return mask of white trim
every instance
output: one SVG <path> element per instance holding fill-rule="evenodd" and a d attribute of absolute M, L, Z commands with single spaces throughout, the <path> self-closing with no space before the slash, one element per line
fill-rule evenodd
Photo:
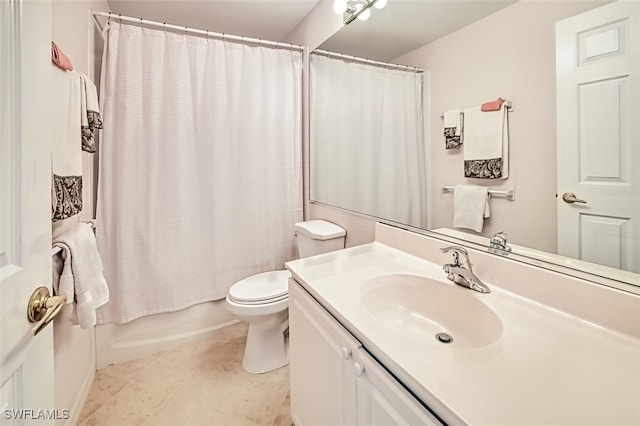
<path fill-rule="evenodd" d="M 72 406 L 69 410 L 70 417 L 64 423 L 65 426 L 76 426 L 80 420 L 80 416 L 83 408 L 88 399 L 91 388 L 94 381 L 96 372 L 95 363 L 93 363 L 88 370 L 82 385 L 78 391 Z"/>

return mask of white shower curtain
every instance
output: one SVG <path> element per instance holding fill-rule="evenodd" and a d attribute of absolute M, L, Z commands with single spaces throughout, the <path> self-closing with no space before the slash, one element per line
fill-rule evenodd
<path fill-rule="evenodd" d="M 310 154 L 312 159 L 310 174 L 311 196 L 313 200 L 405 224 L 426 228 L 426 166 L 422 101 L 422 74 L 398 69 L 391 69 L 374 65 L 331 58 L 313 53 L 310 57 Z"/>
<path fill-rule="evenodd" d="M 253 46 L 121 24 L 111 22 L 103 59 L 101 92 L 104 127 L 101 138 L 97 215 L 97 239 L 111 293 L 111 301 L 98 311 L 98 323 L 124 323 L 145 315 L 179 310 L 201 302 L 224 298 L 233 282 L 258 272 L 283 268 L 283 262 L 295 257 L 293 225 L 302 218 L 301 126 L 301 90 L 302 54 L 296 51 Z"/>

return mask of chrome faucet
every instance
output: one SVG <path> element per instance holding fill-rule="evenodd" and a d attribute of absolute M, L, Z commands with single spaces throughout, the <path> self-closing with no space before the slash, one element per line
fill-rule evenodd
<path fill-rule="evenodd" d="M 493 253 L 502 255 L 504 256 L 511 252 L 511 247 L 507 245 L 507 234 L 503 232 L 500 232 L 493 235 L 490 240 L 489 247 L 489 251 Z"/>
<path fill-rule="evenodd" d="M 448 274 L 447 278 L 453 282 L 464 287 L 483 293 L 491 293 L 489 287 L 480 280 L 472 271 L 472 265 L 469 260 L 468 252 L 463 247 L 457 246 L 450 246 L 440 249 L 443 253 L 452 252 L 454 259 L 453 263 L 443 265 L 443 270 Z"/>

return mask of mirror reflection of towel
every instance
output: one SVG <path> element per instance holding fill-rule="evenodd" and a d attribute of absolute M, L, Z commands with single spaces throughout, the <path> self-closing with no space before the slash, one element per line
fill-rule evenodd
<path fill-rule="evenodd" d="M 477 232 L 481 232 L 483 228 L 484 219 L 490 217 L 490 210 L 489 203 L 490 197 L 489 192 L 489 188 L 480 186 L 466 185 L 456 185 L 454 192 L 454 210 L 453 225 L 454 227 L 471 229 Z"/>
<path fill-rule="evenodd" d="M 503 104 L 499 111 L 483 112 L 480 107 L 469 108 L 464 110 L 465 122 L 464 173 L 465 177 L 472 178 L 503 179 L 508 178 L 508 148 L 509 142 L 506 106 Z"/>
<path fill-rule="evenodd" d="M 445 144 L 445 149 L 452 149 L 459 148 L 462 144 L 463 141 L 462 132 L 463 121 L 460 109 L 454 109 L 444 112 L 443 117 Z"/>

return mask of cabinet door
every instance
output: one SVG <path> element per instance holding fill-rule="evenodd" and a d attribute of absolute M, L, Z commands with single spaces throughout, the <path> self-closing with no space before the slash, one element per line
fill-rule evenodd
<path fill-rule="evenodd" d="M 361 348 L 357 355 L 356 370 L 358 377 L 357 383 L 358 395 L 357 399 L 358 403 L 358 424 L 363 426 L 416 425 L 436 426 L 441 424 L 434 415 L 425 408 L 403 387 L 374 359 Z"/>
<path fill-rule="evenodd" d="M 291 416 L 297 426 L 356 425 L 356 384 L 352 358 L 361 345 L 343 328 L 303 289 L 291 278 L 289 284 L 290 361 L 291 391 Z"/>

